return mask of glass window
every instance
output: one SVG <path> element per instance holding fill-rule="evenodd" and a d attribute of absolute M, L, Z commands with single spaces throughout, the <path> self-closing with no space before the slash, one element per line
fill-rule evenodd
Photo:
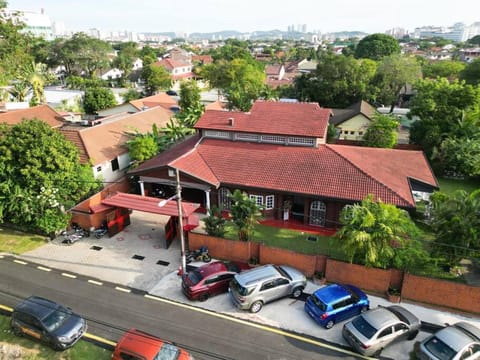
<path fill-rule="evenodd" d="M 256 205 L 259 206 L 263 206 L 263 196 L 259 195 L 249 195 L 249 198 L 255 201 Z"/>
<path fill-rule="evenodd" d="M 454 350 L 442 341 L 438 339 L 438 338 L 434 336 L 434 337 L 427 341 L 424 345 L 427 350 L 436 357 L 441 360 L 447 360 L 451 359 L 456 355 L 456 351 Z"/>
<path fill-rule="evenodd" d="M 274 195 L 267 195 L 265 199 L 265 201 L 266 209 L 269 210 L 274 208 Z"/>
<path fill-rule="evenodd" d="M 381 338 L 392 334 L 392 327 L 390 326 L 386 328 L 387 329 L 382 330 L 378 337 L 379 338 Z"/>
<path fill-rule="evenodd" d="M 222 209 L 229 210 L 231 209 L 232 200 L 231 199 L 231 193 L 229 189 L 225 188 L 220 188 L 218 194 L 218 201 L 219 205 Z"/>
<path fill-rule="evenodd" d="M 116 158 L 111 161 L 112 171 L 115 171 L 119 169 L 119 163 L 118 158 Z"/>
<path fill-rule="evenodd" d="M 365 320 L 363 316 L 359 316 L 353 320 L 352 323 L 355 328 L 365 337 L 368 339 L 370 339 L 374 336 L 377 331 L 377 329 L 376 329 Z"/>

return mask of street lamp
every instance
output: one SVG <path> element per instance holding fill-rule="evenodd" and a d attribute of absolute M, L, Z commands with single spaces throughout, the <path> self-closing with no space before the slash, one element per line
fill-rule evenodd
<path fill-rule="evenodd" d="M 176 169 L 176 187 L 177 193 L 169 198 L 159 202 L 158 206 L 161 207 L 165 206 L 170 200 L 176 199 L 177 201 L 178 212 L 180 237 L 181 247 L 181 258 L 182 274 L 186 273 L 186 264 L 185 243 L 183 227 L 183 215 L 182 206 L 181 189 L 179 171 L 180 170 Z"/>

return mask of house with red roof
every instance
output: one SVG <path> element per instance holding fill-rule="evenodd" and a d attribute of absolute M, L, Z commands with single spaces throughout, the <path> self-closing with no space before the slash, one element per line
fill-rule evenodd
<path fill-rule="evenodd" d="M 58 128 L 62 126 L 65 121 L 61 114 L 56 111 L 48 105 L 39 105 L 37 106 L 31 107 L 23 109 L 11 110 L 4 112 L 0 112 L 0 123 L 5 123 L 9 125 L 15 125 L 26 119 L 35 119 L 40 120 L 46 123 L 53 128 Z"/>
<path fill-rule="evenodd" d="M 326 144 L 326 136 L 331 110 L 319 107 L 318 103 L 257 101 L 248 112 L 206 110 L 195 126 L 197 134 L 174 147 L 143 163 L 128 174 L 138 176 L 142 194 L 149 194 L 153 188 L 161 186 L 174 192 L 176 184 L 176 170 L 179 172 L 183 200 L 200 203 L 203 207 L 220 206 L 227 211 L 231 207 L 230 195 L 236 188 L 244 191 L 261 206 L 265 217 L 300 222 L 313 226 L 338 227 L 340 211 L 344 206 L 362 201 L 368 194 L 373 194 L 375 198 L 408 210 L 413 210 L 416 205 L 412 191 L 431 192 L 439 187 L 423 152 Z"/>
<path fill-rule="evenodd" d="M 178 88 L 177 84 L 182 80 L 188 80 L 194 78 L 194 74 L 192 71 L 193 66 L 191 62 L 179 60 L 175 60 L 170 58 L 166 58 L 152 64 L 153 66 L 157 66 L 162 67 L 169 73 L 172 81 L 172 88 Z"/>

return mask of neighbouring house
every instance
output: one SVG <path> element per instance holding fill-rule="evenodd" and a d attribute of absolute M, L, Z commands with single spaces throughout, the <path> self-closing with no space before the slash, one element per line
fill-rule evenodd
<path fill-rule="evenodd" d="M 170 75 L 172 82 L 172 88 L 178 89 L 181 80 L 187 80 L 192 79 L 196 76 L 192 71 L 193 66 L 191 62 L 179 60 L 174 60 L 169 58 L 165 58 L 152 64 L 154 66 L 159 66 L 164 68 Z"/>
<path fill-rule="evenodd" d="M 9 125 L 14 125 L 19 123 L 25 119 L 35 119 L 43 121 L 53 128 L 59 128 L 64 125 L 65 121 L 61 114 L 60 114 L 48 105 L 40 105 L 24 109 L 12 110 L 4 112 L 0 112 L 0 123 L 5 123 Z"/>
<path fill-rule="evenodd" d="M 340 210 L 345 206 L 361 201 L 369 194 L 373 194 L 375 198 L 408 210 L 414 210 L 416 205 L 412 191 L 431 192 L 439 188 L 436 179 L 422 151 L 410 151 L 326 144 L 326 133 L 331 110 L 322 108 L 317 103 L 256 101 L 249 112 L 207 110 L 196 124 L 197 134 L 174 147 L 145 162 L 128 173 L 139 178 L 140 193 L 150 195 L 160 186 L 167 194 L 175 191 L 177 170 L 178 170 L 183 200 L 201 204 L 206 209 L 217 205 L 228 211 L 231 206 L 230 194 L 236 189 L 244 191 L 261 206 L 265 217 L 325 227 L 338 227 Z"/>
<path fill-rule="evenodd" d="M 91 122 L 85 121 L 80 124 L 71 124 L 63 126 L 60 130 L 66 138 L 75 144 L 79 149 L 81 162 L 91 166 L 95 178 L 99 178 L 106 182 L 110 182 L 115 181 L 124 176 L 129 167 L 131 161 L 126 143 L 131 137 L 127 134 L 140 133 L 147 133 L 152 131 L 152 127 L 155 123 L 159 129 L 165 126 L 173 114 L 159 105 L 148 109 L 131 114 L 125 113 L 113 115 Z"/>
<path fill-rule="evenodd" d="M 330 124 L 334 125 L 337 131 L 337 138 L 343 140 L 363 141 L 363 136 L 370 125 L 372 121 L 372 117 L 377 113 L 376 109 L 366 102 L 362 100 L 345 109 L 332 109 L 332 115 L 329 121 Z"/>
<path fill-rule="evenodd" d="M 163 92 L 151 96 L 129 101 L 129 102 L 110 108 L 98 111 L 98 116 L 103 117 L 127 112 L 130 113 L 135 113 L 153 107 L 160 106 L 169 111 L 173 112 L 178 110 L 178 104 L 176 100 L 171 96 L 167 95 L 167 94 Z"/>
<path fill-rule="evenodd" d="M 80 90 L 75 90 L 65 89 L 61 87 L 46 87 L 44 90 L 45 98 L 48 105 L 55 108 L 78 108 L 81 103 L 83 102 L 84 91 Z"/>

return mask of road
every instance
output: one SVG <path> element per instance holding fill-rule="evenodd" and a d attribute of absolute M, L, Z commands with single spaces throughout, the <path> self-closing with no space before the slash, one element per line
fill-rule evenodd
<path fill-rule="evenodd" d="M 337 347 L 333 344 L 322 344 L 316 339 L 311 339 L 281 330 L 253 324 L 221 314 L 193 308 L 156 297 L 149 297 L 142 293 L 126 292 L 124 288 L 118 288 L 113 284 L 104 284 L 100 286 L 81 277 L 27 263 L 15 262 L 9 257 L 0 258 L 0 304 L 12 307 L 20 300 L 31 295 L 41 296 L 54 300 L 70 307 L 76 312 L 87 318 L 90 333 L 117 341 L 126 329 L 132 326 L 173 342 L 188 349 L 196 359 L 236 359 L 240 360 L 263 359 L 271 360 L 324 359 L 354 359 L 361 358 L 345 350 Z"/>

